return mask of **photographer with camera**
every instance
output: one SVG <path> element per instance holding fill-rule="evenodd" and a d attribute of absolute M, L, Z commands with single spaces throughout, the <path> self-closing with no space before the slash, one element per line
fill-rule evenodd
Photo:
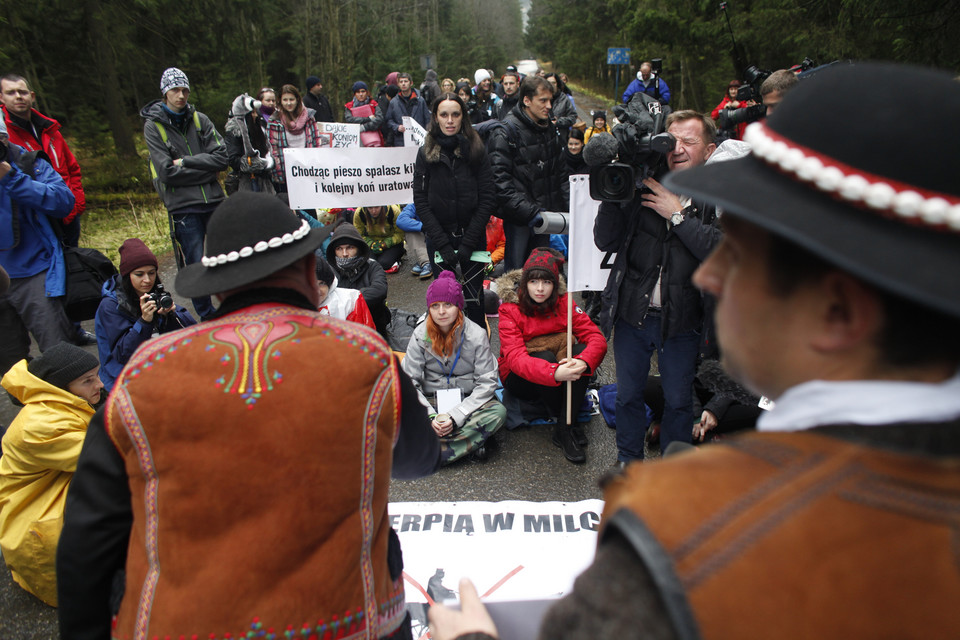
<path fill-rule="evenodd" d="M 110 391 L 122 369 L 140 345 L 154 336 L 195 324 L 197 322 L 184 307 L 175 305 L 171 296 L 160 283 L 157 257 L 140 239 L 131 238 L 124 241 L 119 250 L 120 256 L 119 274 L 104 283 L 102 297 L 95 319 L 98 353 L 101 366 L 99 374 L 106 390 Z"/>
<path fill-rule="evenodd" d="M 762 71 L 751 65 L 745 72 L 748 82 L 746 86 L 739 87 L 736 94 L 736 99 L 743 107 L 735 109 L 720 109 L 717 124 L 721 130 L 736 128 L 757 121 L 769 116 L 779 104 L 788 92 L 794 88 L 799 81 L 793 70 L 783 69 L 774 72 Z"/>
<path fill-rule="evenodd" d="M 627 203 L 604 202 L 600 206 L 594 229 L 596 246 L 602 251 L 616 252 L 616 258 L 604 292 L 600 323 L 606 336 L 615 328 L 613 344 L 618 382 L 616 403 L 618 466 L 644 457 L 644 439 L 648 423 L 643 397 L 652 355 L 656 351 L 665 399 L 660 441 L 662 452 L 671 441 L 690 442 L 693 421 L 692 388 L 700 342 L 703 313 L 700 293 L 691 282 L 692 274 L 720 239 L 714 206 L 702 206 L 672 193 L 651 176 Z M 704 164 L 715 149 L 716 126 L 709 117 L 689 109 L 671 113 L 666 120 L 666 131 L 675 138 L 675 147 L 665 155 L 669 172 L 679 172 Z"/>

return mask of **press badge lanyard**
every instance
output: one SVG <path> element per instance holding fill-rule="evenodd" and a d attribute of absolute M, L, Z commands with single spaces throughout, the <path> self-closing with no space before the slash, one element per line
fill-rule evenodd
<path fill-rule="evenodd" d="M 454 359 L 449 371 L 446 375 L 446 380 L 449 387 L 451 377 L 460 357 L 463 343 L 463 336 L 459 345 Z M 442 368 L 443 364 L 438 357 L 437 359 L 438 363 L 440 363 Z"/>

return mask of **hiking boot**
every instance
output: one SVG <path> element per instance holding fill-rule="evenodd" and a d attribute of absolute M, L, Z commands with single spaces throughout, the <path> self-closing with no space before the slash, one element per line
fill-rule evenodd
<path fill-rule="evenodd" d="M 572 429 L 564 425 L 557 425 L 554 430 L 553 443 L 562 449 L 563 453 L 567 460 L 574 463 L 581 463 L 585 462 L 585 455 L 583 450 L 576 441 L 573 436 Z"/>
<path fill-rule="evenodd" d="M 573 438 L 582 449 L 588 446 L 588 440 L 586 434 L 584 425 L 580 424 L 576 424 L 571 427 L 572 433 Z"/>

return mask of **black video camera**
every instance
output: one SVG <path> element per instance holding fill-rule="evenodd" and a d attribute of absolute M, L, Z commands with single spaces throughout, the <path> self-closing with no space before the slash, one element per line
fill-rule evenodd
<path fill-rule="evenodd" d="M 661 175 L 665 169 L 664 156 L 675 148 L 676 140 L 671 134 L 664 132 L 666 117 L 671 109 L 647 94 L 639 92 L 632 96 L 629 104 L 615 106 L 613 110 L 621 124 L 613 129 L 612 134 L 599 134 L 593 137 L 584 149 L 584 159 L 590 167 L 590 190 L 592 199 L 607 202 L 628 202 L 632 200 L 638 183 L 647 177 Z"/>
<path fill-rule="evenodd" d="M 168 309 L 173 306 L 174 302 L 171 294 L 165 290 L 164 286 L 160 283 L 157 283 L 153 289 L 148 295 L 150 300 L 154 301 L 157 305 L 159 309 Z"/>

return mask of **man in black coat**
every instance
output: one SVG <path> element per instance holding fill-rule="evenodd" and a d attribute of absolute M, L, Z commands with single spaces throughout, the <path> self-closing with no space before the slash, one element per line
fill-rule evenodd
<path fill-rule="evenodd" d="M 521 268 L 533 248 L 549 246 L 549 235 L 535 233 L 533 229 L 541 220 L 541 212 L 567 211 L 569 194 L 568 170 L 563 158 L 563 145 L 550 118 L 553 92 L 549 83 L 543 78 L 531 75 L 521 83 L 518 105 L 503 119 L 504 125 L 493 129 L 488 145 L 497 193 L 499 216 L 503 219 L 506 247 L 504 262 L 506 270 Z"/>
<path fill-rule="evenodd" d="M 608 336 L 615 326 L 614 349 L 618 381 L 616 406 L 618 459 L 620 465 L 643 458 L 645 433 L 648 423 L 643 397 L 652 354 L 656 351 L 665 401 L 660 439 L 661 451 L 672 441 L 691 442 L 693 418 L 692 391 L 703 316 L 700 294 L 691 281 L 692 274 L 720 239 L 720 233 L 715 224 L 715 210 L 676 196 L 650 177 L 629 204 L 602 203 L 595 224 L 595 241 L 600 250 L 618 254 L 602 297 L 601 327 Z M 676 148 L 666 156 L 670 172 L 679 172 L 705 163 L 713 152 L 716 127 L 711 119 L 697 112 L 688 110 L 672 113 L 666 121 L 667 131 L 676 137 Z"/>
<path fill-rule="evenodd" d="M 312 108 L 315 112 L 315 120 L 318 122 L 336 122 L 331 106 L 327 97 L 322 94 L 323 86 L 319 78 L 315 76 L 311 76 L 306 79 L 305 83 L 307 91 L 303 94 L 303 104 L 308 108 Z"/>

